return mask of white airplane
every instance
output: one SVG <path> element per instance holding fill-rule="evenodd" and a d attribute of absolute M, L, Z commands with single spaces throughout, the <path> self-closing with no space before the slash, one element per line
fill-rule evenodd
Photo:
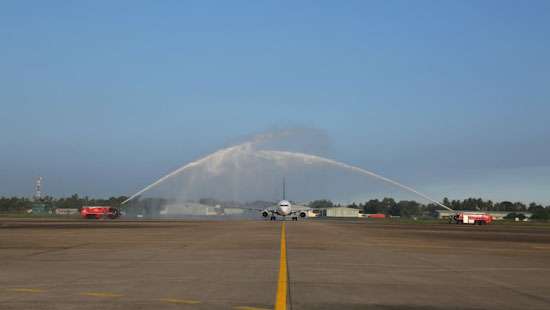
<path fill-rule="evenodd" d="M 303 208 L 297 209 L 298 208 L 293 209 L 292 204 L 286 200 L 286 186 L 284 178 L 283 180 L 283 199 L 275 207 L 262 210 L 259 210 L 264 218 L 270 216 L 270 220 L 276 220 L 276 216 L 282 216 L 284 220 L 287 216 L 291 216 L 293 221 L 297 221 L 299 217 L 304 218 L 308 215 L 305 211 L 310 208 L 303 206 L 299 206 Z"/>

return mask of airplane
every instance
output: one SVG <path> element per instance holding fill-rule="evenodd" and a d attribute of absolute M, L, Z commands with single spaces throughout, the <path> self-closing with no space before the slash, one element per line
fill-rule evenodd
<path fill-rule="evenodd" d="M 287 216 L 291 216 L 293 221 L 297 221 L 299 217 L 304 218 L 308 215 L 305 211 L 310 208 L 304 206 L 300 206 L 304 209 L 293 209 L 292 205 L 290 201 L 286 200 L 286 183 L 284 178 L 283 181 L 283 198 L 274 208 L 270 208 L 262 210 L 254 209 L 260 211 L 263 217 L 266 218 L 270 215 L 270 220 L 272 221 L 276 220 L 277 216 L 282 216 L 284 220 Z"/>

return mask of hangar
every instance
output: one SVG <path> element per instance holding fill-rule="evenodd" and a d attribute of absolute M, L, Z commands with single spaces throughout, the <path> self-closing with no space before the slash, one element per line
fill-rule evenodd
<path fill-rule="evenodd" d="M 330 208 L 320 209 L 319 216 L 334 217 L 360 217 L 359 209 L 344 207 L 332 207 L 334 208 Z"/>

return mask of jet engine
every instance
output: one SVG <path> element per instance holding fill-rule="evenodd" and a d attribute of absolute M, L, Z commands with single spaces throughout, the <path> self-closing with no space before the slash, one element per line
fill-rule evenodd
<path fill-rule="evenodd" d="M 303 212 L 299 212 L 301 213 L 299 214 L 301 218 L 305 218 L 307 215 L 306 213 L 302 211 Z"/>
<path fill-rule="evenodd" d="M 263 211 L 262 214 L 263 217 L 268 217 L 269 213 L 267 211 Z"/>

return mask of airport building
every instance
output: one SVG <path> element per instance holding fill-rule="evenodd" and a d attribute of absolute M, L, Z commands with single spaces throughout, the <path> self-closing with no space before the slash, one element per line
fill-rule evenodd
<path fill-rule="evenodd" d="M 55 214 L 58 215 L 78 215 L 79 213 L 79 209 L 77 208 L 56 208 L 55 210 Z"/>
<path fill-rule="evenodd" d="M 350 208 L 346 207 L 332 207 L 334 208 L 330 208 L 320 209 L 319 216 L 334 217 L 360 217 L 359 209 Z"/>

